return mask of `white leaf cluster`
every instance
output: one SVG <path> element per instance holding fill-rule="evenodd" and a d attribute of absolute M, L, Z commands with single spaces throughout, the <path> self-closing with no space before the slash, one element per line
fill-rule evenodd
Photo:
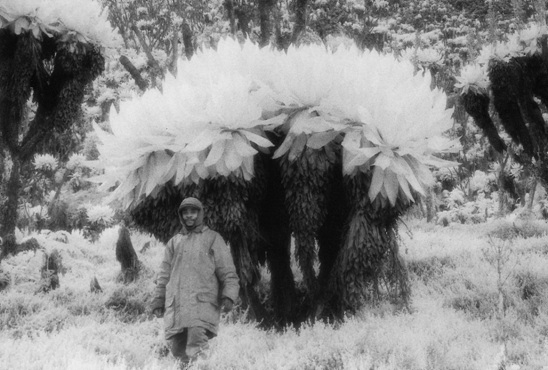
<path fill-rule="evenodd" d="M 541 26 L 536 23 L 531 23 L 525 28 L 510 35 L 507 41 L 503 42 L 498 42 L 494 44 L 485 45 L 480 52 L 478 59 L 478 63 L 483 64 L 487 64 L 490 59 L 499 59 L 505 61 L 507 61 L 514 57 L 529 55 L 535 54 L 541 52 L 541 48 L 539 48 L 538 41 L 542 36 L 548 34 L 548 26 Z"/>
<path fill-rule="evenodd" d="M 57 168 L 58 164 L 58 160 L 53 156 L 49 154 L 44 154 L 42 155 L 35 155 L 33 162 L 35 169 L 40 170 L 52 170 Z"/>
<path fill-rule="evenodd" d="M 123 199 L 126 206 L 138 203 L 144 196 L 156 196 L 162 185 L 170 181 L 177 185 L 220 176 L 238 176 L 250 181 L 253 176 L 253 160 L 258 151 L 267 151 L 273 144 L 266 138 L 265 131 L 276 129 L 285 134 L 285 139 L 273 156 L 280 157 L 288 153 L 291 161 L 306 147 L 319 150 L 337 137 L 344 137 L 344 173 L 349 176 L 375 167 L 376 178 L 382 180 L 377 192 L 369 192 L 372 200 L 380 194 L 394 204 L 397 196 L 413 202 L 410 189 L 419 192 L 432 179 L 427 166 L 447 164 L 431 155 L 455 148 L 455 143 L 441 137 L 442 133 L 452 127 L 451 110 L 446 110 L 446 95 L 440 90 L 431 88 L 430 74 L 415 73 L 412 63 L 370 51 L 362 52 L 355 47 L 339 46 L 335 52 L 321 45 L 293 46 L 285 52 L 260 47 L 248 41 L 242 45 L 230 38 L 219 42 L 216 50 L 204 49 L 188 61 L 180 61 L 178 78 L 168 77 L 163 85 L 163 93 L 153 90 L 122 104 L 119 112 L 112 110 L 111 120 L 112 135 L 96 126 L 101 156 L 99 161 L 106 174 L 96 180 L 106 188 L 120 184 L 113 195 L 114 199 Z"/>
<path fill-rule="evenodd" d="M 77 153 L 73 153 L 69 158 L 69 159 L 66 164 L 66 168 L 69 170 L 74 170 L 80 167 L 84 166 L 84 165 L 86 161 L 87 160 L 85 155 Z"/>
<path fill-rule="evenodd" d="M 401 51 L 401 58 L 404 60 L 408 60 L 414 63 L 424 66 L 428 66 L 436 64 L 441 65 L 443 64 L 444 57 L 441 52 L 433 48 L 417 48 L 409 47 Z"/>
<path fill-rule="evenodd" d="M 115 47 L 121 44 L 120 36 L 114 32 L 108 18 L 108 13 L 97 0 L 0 0 L 0 28 L 10 28 L 14 33 L 18 34 L 23 31 L 31 31 L 37 39 L 42 37 L 42 33 L 50 35 L 55 33 L 72 36 L 81 42 L 95 44 L 102 47 Z"/>
<path fill-rule="evenodd" d="M 455 78 L 459 81 L 455 84 L 455 87 L 462 89 L 460 93 L 464 94 L 471 90 L 473 92 L 477 94 L 482 94 L 486 95 L 488 91 L 490 84 L 487 72 L 487 68 L 486 64 L 468 64 L 461 69 L 460 75 Z"/>
<path fill-rule="evenodd" d="M 87 218 L 90 223 L 94 223 L 106 225 L 110 224 L 112 222 L 114 215 L 114 210 L 107 205 L 96 205 L 89 203 L 83 206 L 86 210 Z"/>

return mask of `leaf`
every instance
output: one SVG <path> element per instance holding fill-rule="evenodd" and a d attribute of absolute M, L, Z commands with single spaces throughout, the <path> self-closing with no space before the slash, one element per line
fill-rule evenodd
<path fill-rule="evenodd" d="M 162 181 L 165 170 L 170 160 L 172 158 L 163 151 L 159 151 L 151 154 L 147 167 L 148 172 L 147 177 L 147 184 L 145 192 L 146 196 L 150 195 L 154 188 L 164 184 Z"/>
<path fill-rule="evenodd" d="M 275 159 L 280 157 L 284 155 L 291 147 L 295 137 L 291 134 L 288 134 L 280 146 L 274 153 L 274 154 L 272 158 Z"/>
<path fill-rule="evenodd" d="M 307 135 L 305 134 L 300 134 L 300 135 L 296 137 L 291 148 L 289 152 L 289 156 L 288 157 L 290 161 L 294 161 L 296 158 L 300 156 L 306 144 L 307 140 Z"/>
<path fill-rule="evenodd" d="M 165 170 L 163 177 L 162 175 L 161 183 L 165 183 L 171 180 L 175 175 L 176 174 L 179 163 L 179 158 L 183 155 L 180 153 L 175 153 L 171 158 L 166 167 L 166 172 Z"/>
<path fill-rule="evenodd" d="M 185 175 L 187 163 L 188 158 L 182 154 L 180 154 L 176 169 L 176 173 L 175 182 L 176 185 L 180 184 L 186 177 Z"/>
<path fill-rule="evenodd" d="M 385 172 L 384 180 L 383 181 L 387 196 L 389 201 L 392 206 L 396 206 L 397 195 L 398 197 L 399 184 L 397 176 L 394 172 L 389 169 L 388 168 Z"/>
<path fill-rule="evenodd" d="M 381 190 L 383 186 L 384 176 L 384 171 L 381 167 L 375 166 L 373 171 L 373 175 L 371 180 L 371 184 L 368 193 L 369 198 L 372 203 Z"/>
<path fill-rule="evenodd" d="M 222 158 L 223 154 L 225 151 L 227 140 L 220 140 L 213 143 L 213 144 L 205 161 L 204 164 L 207 167 L 211 166 L 217 163 Z"/>
<path fill-rule="evenodd" d="M 13 22 L 13 32 L 17 35 L 21 34 L 22 31 L 24 31 L 28 30 L 30 26 L 30 22 L 28 18 L 24 16 L 22 16 L 18 18 Z"/>
<path fill-rule="evenodd" d="M 346 132 L 343 140 L 341 145 L 346 149 L 350 151 L 356 150 L 360 149 L 361 136 L 361 132 L 357 130 L 354 129 L 347 132 Z"/>
<path fill-rule="evenodd" d="M 374 163 L 374 167 L 375 166 L 381 167 L 384 171 L 385 170 L 389 167 L 390 167 L 392 161 L 390 157 L 387 156 L 383 153 L 382 153 L 378 155 Z"/>
<path fill-rule="evenodd" d="M 270 147 L 274 145 L 267 139 L 266 138 L 246 130 L 239 130 L 239 132 L 243 134 L 248 140 L 256 144 L 261 147 Z"/>
<path fill-rule="evenodd" d="M 204 150 L 213 143 L 217 141 L 217 135 L 213 132 L 209 130 L 204 130 L 193 140 L 184 148 L 183 152 L 196 152 Z"/>
<path fill-rule="evenodd" d="M 414 202 L 414 199 L 411 193 L 408 182 L 405 177 L 405 176 L 398 174 L 396 174 L 400 186 L 403 192 L 407 197 L 409 201 Z"/>
<path fill-rule="evenodd" d="M 240 133 L 233 133 L 234 145 L 236 149 L 237 152 L 243 157 L 249 157 L 255 155 L 258 151 L 251 147 L 248 141 L 247 141 L 242 137 Z"/>
<path fill-rule="evenodd" d="M 348 163 L 345 163 L 345 168 L 346 168 L 345 172 L 351 172 L 354 168 L 362 165 L 366 163 L 369 159 L 369 158 L 362 153 L 360 152 L 355 155 L 352 160 L 348 161 Z"/>
<path fill-rule="evenodd" d="M 413 158 L 409 156 L 406 156 L 402 157 L 403 161 L 401 161 L 403 168 L 405 168 L 407 172 L 405 176 L 410 185 L 412 186 L 414 190 L 418 192 L 422 195 L 424 196 L 425 194 L 423 187 L 419 181 L 416 176 L 413 161 L 410 159 Z"/>
<path fill-rule="evenodd" d="M 235 141 L 228 141 L 225 149 L 224 158 L 226 165 L 227 169 L 231 172 L 232 172 L 239 168 L 242 163 L 242 158 L 238 153 L 235 147 L 234 142 Z"/>
<path fill-rule="evenodd" d="M 322 132 L 313 134 L 308 138 L 307 142 L 307 146 L 313 149 L 320 149 L 325 146 L 329 143 L 339 135 L 339 131 L 330 131 L 326 132 Z"/>

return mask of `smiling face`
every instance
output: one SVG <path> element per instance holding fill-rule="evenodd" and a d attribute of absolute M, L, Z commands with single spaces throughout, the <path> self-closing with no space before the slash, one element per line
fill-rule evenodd
<path fill-rule="evenodd" d="M 180 214 L 184 223 L 186 227 L 191 229 L 196 226 L 196 222 L 199 214 L 199 209 L 192 207 L 184 207 L 180 212 Z"/>

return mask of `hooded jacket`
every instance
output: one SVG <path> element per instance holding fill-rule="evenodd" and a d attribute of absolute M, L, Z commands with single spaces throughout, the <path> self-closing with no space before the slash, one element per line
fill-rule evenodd
<path fill-rule="evenodd" d="M 239 281 L 229 248 L 218 233 L 208 228 L 203 222 L 204 212 L 202 203 L 197 198 L 185 198 L 181 204 L 178 212 L 182 227 L 181 231 L 172 238 L 166 245 L 164 256 L 156 282 L 156 286 L 152 308 L 165 308 L 164 318 L 166 338 L 169 339 L 176 334 L 189 327 L 203 327 L 217 334 L 220 313 L 220 303 L 223 298 L 228 298 L 235 302 L 239 292 Z M 194 207 L 200 210 L 194 227 L 190 231 L 185 225 L 182 219 L 181 212 L 184 207 Z"/>

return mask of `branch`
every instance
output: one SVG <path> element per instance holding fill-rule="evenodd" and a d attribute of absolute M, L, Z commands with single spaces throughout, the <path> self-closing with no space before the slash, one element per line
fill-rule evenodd
<path fill-rule="evenodd" d="M 138 39 L 140 43 L 144 50 L 148 60 L 148 64 L 152 67 L 152 72 L 153 82 L 155 79 L 155 77 L 159 77 L 163 78 L 164 76 L 163 72 L 159 64 L 152 54 L 151 48 L 147 44 L 142 34 L 138 28 L 132 24 L 131 29 Z"/>
<path fill-rule="evenodd" d="M 124 66 L 124 68 L 128 71 L 135 81 L 137 85 L 142 91 L 146 91 L 148 88 L 148 81 L 144 80 L 139 71 L 127 57 L 128 56 L 122 55 L 119 59 L 120 63 Z"/>
<path fill-rule="evenodd" d="M 179 41 L 178 36 L 178 32 L 176 27 L 174 27 L 173 30 L 173 34 L 171 42 L 172 44 L 172 51 L 170 65 L 169 70 L 173 76 L 177 76 L 177 71 L 178 49 L 178 45 Z"/>

